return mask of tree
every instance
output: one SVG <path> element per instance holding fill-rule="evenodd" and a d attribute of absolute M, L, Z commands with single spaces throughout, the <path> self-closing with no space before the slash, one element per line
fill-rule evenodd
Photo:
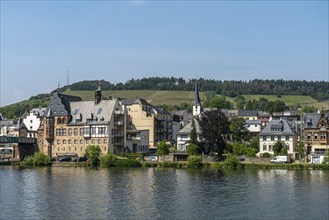
<path fill-rule="evenodd" d="M 227 100 L 225 96 L 221 95 L 222 96 L 216 96 L 209 101 L 209 107 L 211 107 L 219 109 L 231 109 L 232 107 L 232 103 L 228 100 Z"/>
<path fill-rule="evenodd" d="M 259 137 L 258 136 L 254 138 L 253 138 L 250 143 L 249 146 L 252 148 L 256 149 L 257 153 L 259 150 Z"/>
<path fill-rule="evenodd" d="M 287 155 L 288 153 L 286 148 L 284 147 L 282 147 L 280 153 L 280 155 Z"/>
<path fill-rule="evenodd" d="M 199 145 L 198 147 L 196 144 L 192 144 L 192 143 L 188 145 L 187 148 L 187 152 L 188 156 L 195 155 L 199 155 L 200 153 Z"/>
<path fill-rule="evenodd" d="M 198 143 L 197 134 L 195 124 L 195 120 L 193 117 L 191 127 L 190 137 L 190 141 L 188 141 L 192 144 L 197 145 Z"/>
<path fill-rule="evenodd" d="M 229 127 L 231 132 L 233 136 L 233 141 L 236 142 L 240 143 L 244 141 L 249 141 L 251 137 L 249 130 L 245 127 L 245 120 L 242 118 L 233 118 L 231 121 L 230 125 Z"/>
<path fill-rule="evenodd" d="M 88 147 L 87 145 L 86 152 L 86 156 L 91 160 L 92 164 L 92 166 L 98 166 L 99 164 L 100 159 L 99 159 L 101 152 L 101 150 L 99 146 L 97 145 L 89 145 Z"/>
<path fill-rule="evenodd" d="M 299 162 L 305 157 L 304 144 L 303 142 L 299 142 L 297 147 L 299 155 Z"/>
<path fill-rule="evenodd" d="M 204 151 L 211 151 L 218 152 L 220 156 L 221 154 L 222 156 L 225 146 L 225 140 L 227 137 L 229 133 L 229 128 L 228 121 L 223 112 L 219 110 L 212 110 L 214 111 L 210 111 L 204 112 L 198 120 L 199 125 L 202 132 L 202 138 L 209 149 Z"/>
<path fill-rule="evenodd" d="M 281 150 L 283 147 L 282 143 L 278 141 L 278 142 L 275 143 L 273 147 L 273 151 L 275 155 L 277 155 L 281 153 Z"/>
<path fill-rule="evenodd" d="M 166 141 L 162 141 L 158 144 L 157 149 L 157 156 L 163 156 L 167 155 L 169 153 L 170 145 L 165 142 Z M 165 157 L 164 156 L 164 161 L 165 161 Z"/>

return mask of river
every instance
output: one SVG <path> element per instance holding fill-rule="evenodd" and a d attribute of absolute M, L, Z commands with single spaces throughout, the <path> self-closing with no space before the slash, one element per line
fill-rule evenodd
<path fill-rule="evenodd" d="M 26 169 L 8 166 L 0 166 L 0 219 L 160 219 L 320 219 L 329 219 L 329 172 L 320 170 L 270 170 L 248 169 L 233 170 L 229 169 L 221 170 L 194 170 L 163 168 L 125 168 L 95 169 L 80 167 L 49 167 Z"/>

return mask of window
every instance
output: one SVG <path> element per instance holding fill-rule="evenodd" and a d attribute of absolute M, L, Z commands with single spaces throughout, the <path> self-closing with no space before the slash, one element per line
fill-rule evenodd
<path fill-rule="evenodd" d="M 269 151 L 272 151 L 272 145 L 269 145 Z"/>
<path fill-rule="evenodd" d="M 286 136 L 286 141 L 289 141 L 289 136 Z"/>
<path fill-rule="evenodd" d="M 57 140 L 57 144 L 60 144 L 62 142 L 59 140 Z"/>
<path fill-rule="evenodd" d="M 71 136 L 72 136 L 72 128 L 69 128 L 68 131 L 68 135 Z"/>
<path fill-rule="evenodd" d="M 274 141 L 274 136 L 271 136 L 271 141 Z"/>
<path fill-rule="evenodd" d="M 317 141 L 318 139 L 318 133 L 316 131 L 314 134 L 314 140 Z"/>
<path fill-rule="evenodd" d="M 56 136 L 66 136 L 66 129 L 56 129 Z"/>
<path fill-rule="evenodd" d="M 81 138 L 80 143 L 81 144 L 83 144 L 83 140 Z"/>
<path fill-rule="evenodd" d="M 86 135 L 90 134 L 90 130 L 89 127 L 85 127 L 84 130 L 84 135 Z"/>
<path fill-rule="evenodd" d="M 84 135 L 84 128 L 80 128 L 80 134 L 81 136 Z"/>
<path fill-rule="evenodd" d="M 75 138 L 74 143 L 75 144 L 79 143 L 78 142 Z"/>
<path fill-rule="evenodd" d="M 107 139 L 104 139 L 103 143 L 104 142 L 105 145 L 107 143 Z"/>
<path fill-rule="evenodd" d="M 78 134 L 78 128 L 74 128 L 74 136 L 77 136 Z"/>
<path fill-rule="evenodd" d="M 101 140 L 99 138 L 98 140 L 98 144 L 101 144 Z"/>
<path fill-rule="evenodd" d="M 71 139 L 69 139 L 68 142 L 70 145 L 72 143 Z"/>
<path fill-rule="evenodd" d="M 311 133 L 307 133 L 307 140 L 310 141 L 311 141 Z"/>
<path fill-rule="evenodd" d="M 66 144 L 66 140 L 63 140 L 63 144 Z"/>
<path fill-rule="evenodd" d="M 94 138 L 93 140 L 92 138 L 92 144 L 96 143 L 95 142 Z"/>
<path fill-rule="evenodd" d="M 91 128 L 91 133 L 92 135 L 96 134 L 96 128 L 94 127 Z"/>
<path fill-rule="evenodd" d="M 326 134 L 325 133 L 321 133 L 320 138 L 322 140 L 326 140 Z"/>
<path fill-rule="evenodd" d="M 266 136 L 263 136 L 263 141 L 266 141 Z"/>
<path fill-rule="evenodd" d="M 263 151 L 267 151 L 267 145 L 263 145 Z"/>
<path fill-rule="evenodd" d="M 101 127 L 98 129 L 99 133 L 100 134 L 105 134 L 105 127 Z"/>
<path fill-rule="evenodd" d="M 278 136 L 278 141 L 281 141 L 281 136 Z"/>
<path fill-rule="evenodd" d="M 71 151 L 71 147 L 69 147 L 69 151 Z"/>

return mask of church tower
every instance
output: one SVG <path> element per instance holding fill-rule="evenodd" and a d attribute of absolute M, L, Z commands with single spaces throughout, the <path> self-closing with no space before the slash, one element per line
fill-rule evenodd
<path fill-rule="evenodd" d="M 203 110 L 201 103 L 201 102 L 199 94 L 199 90 L 197 80 L 195 83 L 195 92 L 194 97 L 193 112 L 193 116 L 199 116 Z"/>
<path fill-rule="evenodd" d="M 102 97 L 100 84 L 98 88 L 95 92 L 95 104 L 97 104 L 101 101 Z"/>

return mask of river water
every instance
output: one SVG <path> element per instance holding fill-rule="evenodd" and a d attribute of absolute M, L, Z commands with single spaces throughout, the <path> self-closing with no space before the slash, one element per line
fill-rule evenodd
<path fill-rule="evenodd" d="M 314 170 L 260 170 L 256 169 L 224 170 L 194 170 L 163 168 L 123 168 L 95 169 L 80 167 L 50 167 L 31 169 L 24 169 L 1 165 L 0 170 L 0 219 L 320 219 L 329 219 L 329 172 Z"/>

